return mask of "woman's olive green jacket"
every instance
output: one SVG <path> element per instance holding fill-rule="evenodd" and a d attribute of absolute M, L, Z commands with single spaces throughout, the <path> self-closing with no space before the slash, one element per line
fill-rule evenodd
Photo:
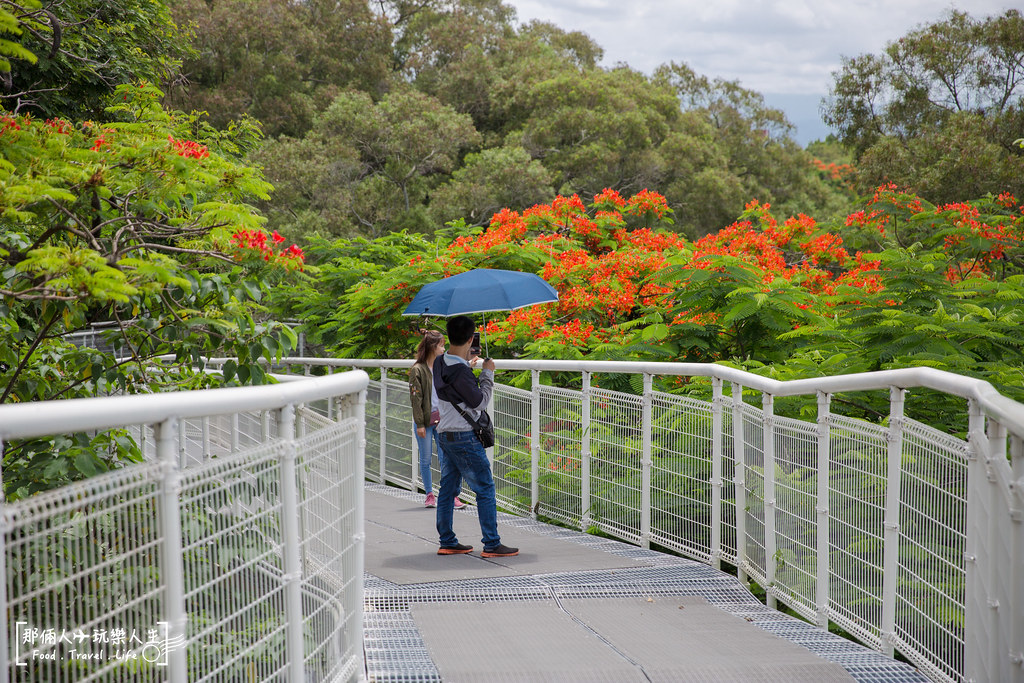
<path fill-rule="evenodd" d="M 417 363 L 413 365 L 409 373 L 409 383 L 414 422 L 416 427 L 425 427 L 429 426 L 432 409 L 432 394 L 431 390 L 432 372 L 426 365 Z"/>

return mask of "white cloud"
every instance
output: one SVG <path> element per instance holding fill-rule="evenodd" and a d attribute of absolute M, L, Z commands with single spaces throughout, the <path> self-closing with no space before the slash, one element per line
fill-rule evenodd
<path fill-rule="evenodd" d="M 703 75 L 741 81 L 745 87 L 765 92 L 792 93 L 824 92 L 831 81 L 831 72 L 839 68 L 842 57 L 880 51 L 886 43 L 901 36 L 921 23 L 937 20 L 954 5 L 945 0 L 867 0 L 642 0 L 629 3 L 605 0 L 505 0 L 516 8 L 521 21 L 537 18 L 551 22 L 567 30 L 581 30 L 596 40 L 605 50 L 605 64 L 625 62 L 645 73 L 668 61 L 684 62 Z M 975 17 L 999 13 L 1011 6 L 1006 0 L 970 0 L 970 11 Z"/>

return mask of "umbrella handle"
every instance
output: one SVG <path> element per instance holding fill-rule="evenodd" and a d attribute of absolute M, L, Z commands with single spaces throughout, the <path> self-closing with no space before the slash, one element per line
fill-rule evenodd
<path fill-rule="evenodd" d="M 481 315 L 483 315 L 483 319 L 482 337 L 484 349 L 484 357 L 486 360 L 489 356 L 487 349 L 486 334 L 486 311 Z"/>

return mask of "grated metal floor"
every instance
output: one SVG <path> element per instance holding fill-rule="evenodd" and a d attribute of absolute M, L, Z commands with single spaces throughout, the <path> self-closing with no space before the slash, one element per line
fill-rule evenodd
<path fill-rule="evenodd" d="M 697 562 L 499 512 L 499 527 L 513 528 L 621 557 L 641 560 L 650 566 L 610 570 L 562 572 L 453 581 L 396 584 L 368 573 L 365 577 L 364 646 L 368 680 L 383 682 L 434 682 L 443 680 L 413 619 L 412 605 L 426 603 L 521 602 L 570 599 L 655 598 L 659 596 L 698 596 L 725 612 L 739 616 L 763 630 L 797 644 L 826 661 L 840 665 L 854 680 L 866 683 L 928 682 L 927 678 L 912 667 L 795 618 L 791 618 L 762 604 L 734 577 Z M 420 504 L 423 495 L 370 483 L 366 490 Z M 475 515 L 475 508 L 469 507 L 459 513 Z"/>

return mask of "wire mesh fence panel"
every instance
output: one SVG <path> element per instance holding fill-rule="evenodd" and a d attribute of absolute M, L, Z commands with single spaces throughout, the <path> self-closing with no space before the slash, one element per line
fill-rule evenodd
<path fill-rule="evenodd" d="M 180 428 L 179 437 L 179 467 L 189 467 L 202 464 L 206 458 L 209 440 L 209 433 L 208 422 L 201 418 L 183 419 L 179 421 Z"/>
<path fill-rule="evenodd" d="M 158 520 L 161 471 L 159 464 L 144 463 L 6 505 L 5 556 L 9 652 L 7 676 L 12 681 L 51 681 L 55 683 L 78 681 L 165 681 L 167 626 L 163 621 L 165 592 L 158 575 L 163 558 L 162 534 Z"/>
<path fill-rule="evenodd" d="M 385 452 L 385 462 L 386 479 L 413 489 L 417 479 L 413 473 L 414 442 L 413 435 L 413 422 L 408 380 L 404 371 L 394 371 L 388 375 L 387 386 L 387 400 L 385 424 L 386 445 Z"/>
<path fill-rule="evenodd" d="M 828 417 L 830 428 L 829 508 L 830 582 L 830 612 L 834 621 L 875 647 L 881 648 L 880 629 L 882 612 L 884 512 L 887 480 L 887 430 L 882 427 L 840 416 Z"/>
<path fill-rule="evenodd" d="M 200 464 L 210 457 L 219 457 L 257 446 L 265 441 L 265 435 L 276 435 L 276 419 L 271 412 L 257 411 L 210 416 L 206 418 L 184 419 L 180 421 L 179 435 L 185 438 L 178 441 L 179 467 L 190 467 Z M 129 429 L 129 433 L 139 446 L 145 460 L 156 459 L 154 430 L 152 425 L 138 425 Z"/>
<path fill-rule="evenodd" d="M 189 641 L 188 658 L 189 681 L 272 680 L 282 675 L 285 660 L 285 631 L 284 573 L 281 554 L 282 535 L 281 470 L 279 462 L 283 446 L 270 444 L 241 455 L 213 461 L 183 473 L 180 498 L 185 582 L 185 607 L 189 615 L 187 636 Z"/>
<path fill-rule="evenodd" d="M 380 435 L 381 401 L 380 382 L 376 380 L 370 380 L 367 390 L 365 413 L 365 435 L 366 447 L 365 466 L 366 478 L 380 483 L 384 483 L 380 473 Z"/>
<path fill-rule="evenodd" d="M 745 531 L 745 538 L 741 539 L 743 545 L 744 569 L 763 586 L 767 584 L 767 562 L 776 560 L 766 556 L 765 519 L 766 511 L 765 502 L 767 496 L 774 496 L 774 492 L 765 492 L 763 411 L 743 403 L 741 407 L 743 423 L 744 480 L 746 503 L 744 513 Z"/>
<path fill-rule="evenodd" d="M 531 413 L 532 393 L 511 386 L 495 384 L 493 395 L 494 406 L 495 444 L 492 453 L 492 468 L 498 504 L 502 508 L 521 514 L 528 514 L 531 506 Z"/>
<path fill-rule="evenodd" d="M 272 430 L 272 422 L 273 418 L 268 411 L 250 411 L 237 414 L 238 434 L 238 450 L 245 450 L 257 447 L 265 441 L 265 434 L 270 434 Z"/>
<path fill-rule="evenodd" d="M 813 618 L 816 608 L 817 563 L 817 468 L 818 434 L 816 424 L 793 419 L 777 417 L 775 421 L 775 528 L 776 536 L 775 581 L 777 592 L 789 605 L 808 618 Z"/>
<path fill-rule="evenodd" d="M 899 570 L 895 632 L 897 639 L 909 645 L 908 651 L 922 654 L 910 657 L 914 663 L 954 680 L 963 680 L 964 663 L 965 539 L 967 501 L 967 443 L 910 419 L 904 421 L 899 525 L 900 535 Z"/>
<path fill-rule="evenodd" d="M 209 445 L 208 452 L 210 456 L 216 457 L 230 454 L 238 450 L 234 445 L 233 439 L 234 423 L 232 415 L 219 415 L 208 418 L 207 425 Z"/>
<path fill-rule="evenodd" d="M 279 415 L 291 415 L 288 406 L 228 416 L 212 415 L 87 433 L 96 444 L 121 444 L 129 437 L 145 457 L 112 472 L 3 506 L 8 651 L 0 653 L 9 680 L 71 681 L 165 681 L 177 674 L 190 681 L 281 681 L 302 669 L 309 680 L 348 680 L 361 676 L 362 587 L 361 508 L 363 482 L 361 396 L 354 393 L 333 399 L 344 406 L 343 420 L 335 423 L 298 404 L 295 409 L 298 442 L 280 431 Z M 223 408 L 205 391 L 195 394 L 212 413 Z M 149 396 L 148 414 L 161 411 L 160 396 Z M 285 572 L 284 547 L 290 547 L 291 570 Z M 233 453 L 239 442 L 265 442 Z M 109 416 L 96 411 L 99 424 L 109 425 Z M 317 388 L 306 388 L 299 395 L 316 395 Z"/>
<path fill-rule="evenodd" d="M 737 564 L 737 515 L 735 475 L 735 447 L 732 411 L 723 409 L 722 414 L 721 479 L 721 498 L 722 502 L 720 531 L 721 537 L 721 556 L 723 560 L 735 565 Z"/>
<path fill-rule="evenodd" d="M 582 396 L 580 392 L 567 389 L 544 386 L 540 388 L 540 419 L 539 430 L 540 446 L 538 475 L 540 514 L 578 527 L 583 510 L 581 504 L 581 406 Z"/>
<path fill-rule="evenodd" d="M 643 402 L 641 397 L 602 389 L 592 389 L 591 394 L 591 502 L 590 517 L 597 528 L 636 543 L 641 541 L 642 424 Z"/>
<path fill-rule="evenodd" d="M 359 531 L 359 517 L 352 502 L 358 498 L 358 489 L 364 486 L 358 446 L 359 424 L 353 416 L 334 424 L 316 414 L 304 417 L 312 431 L 298 440 L 298 474 L 300 481 L 302 580 L 302 609 L 305 635 L 304 666 L 307 680 L 330 680 L 347 679 L 361 667 L 360 604 L 362 568 L 356 544 Z"/>
<path fill-rule="evenodd" d="M 655 391 L 652 400 L 652 419 L 651 540 L 708 563 L 711 559 L 712 495 L 712 404 Z"/>

